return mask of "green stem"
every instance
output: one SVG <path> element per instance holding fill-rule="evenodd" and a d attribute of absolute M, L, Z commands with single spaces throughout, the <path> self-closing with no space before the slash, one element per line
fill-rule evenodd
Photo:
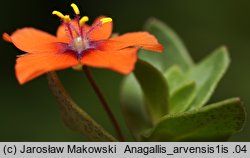
<path fill-rule="evenodd" d="M 122 134 L 121 129 L 116 119 L 115 118 L 115 117 L 111 110 L 100 89 L 97 85 L 90 71 L 87 66 L 83 66 L 83 69 L 88 80 L 96 94 L 100 101 L 110 120 L 111 121 L 114 128 L 117 134 L 119 140 L 121 141 L 125 141 L 125 140 Z"/>

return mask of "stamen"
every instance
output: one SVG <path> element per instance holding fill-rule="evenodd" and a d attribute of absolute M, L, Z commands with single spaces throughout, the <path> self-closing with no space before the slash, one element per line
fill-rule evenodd
<path fill-rule="evenodd" d="M 71 21 L 71 20 L 69 15 L 65 15 L 63 19 L 65 23 L 66 22 L 67 23 Z"/>
<path fill-rule="evenodd" d="M 90 19 L 86 16 L 85 16 L 81 18 L 79 22 L 80 26 L 83 26 L 85 23 L 86 22 Z"/>
<path fill-rule="evenodd" d="M 106 17 L 108 18 L 103 18 L 99 20 L 103 23 L 101 24 L 104 24 L 112 21 L 112 18 Z"/>
<path fill-rule="evenodd" d="M 76 4 L 72 3 L 71 6 L 73 9 L 76 15 L 79 15 L 80 13 L 79 9 Z"/>
<path fill-rule="evenodd" d="M 106 17 L 108 18 L 104 18 L 100 19 L 100 22 L 98 23 L 94 26 L 93 26 L 89 29 L 85 35 L 87 38 L 91 32 L 99 27 L 100 27 L 104 24 L 112 21 L 112 18 Z"/>
<path fill-rule="evenodd" d="M 58 16 L 59 18 L 64 19 L 65 16 L 60 12 L 58 11 L 53 11 L 52 14 Z"/>

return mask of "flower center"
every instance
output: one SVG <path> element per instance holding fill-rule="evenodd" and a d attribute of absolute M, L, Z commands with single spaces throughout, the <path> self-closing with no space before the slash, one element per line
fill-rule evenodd
<path fill-rule="evenodd" d="M 85 38 L 83 38 L 79 36 L 75 38 L 74 38 L 71 44 L 70 44 L 73 50 L 74 50 L 78 53 L 80 53 L 85 50 L 90 48 L 89 41 Z"/>
<path fill-rule="evenodd" d="M 77 6 L 73 3 L 71 5 L 72 9 L 73 8 L 75 15 L 76 15 L 74 20 L 71 20 L 70 16 L 68 15 L 63 15 L 61 12 L 57 11 L 53 11 L 52 13 L 53 15 L 57 15 L 60 19 L 61 18 L 66 28 L 68 36 L 70 39 L 70 41 L 66 50 L 71 50 L 77 57 L 79 59 L 81 58 L 85 51 L 91 48 L 95 48 L 95 46 L 90 44 L 92 43 L 91 42 L 88 36 L 91 32 L 104 24 L 112 21 L 112 19 L 110 18 L 104 18 L 100 19 L 100 22 L 93 26 L 88 30 L 83 30 L 85 29 L 84 24 L 90 19 L 86 16 L 84 16 L 80 18 L 80 12 Z"/>

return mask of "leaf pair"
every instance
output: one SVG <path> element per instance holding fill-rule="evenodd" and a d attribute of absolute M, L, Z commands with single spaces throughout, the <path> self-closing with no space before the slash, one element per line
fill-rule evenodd
<path fill-rule="evenodd" d="M 241 128 L 245 119 L 245 113 L 238 98 L 231 99 L 202 108 L 207 102 L 211 96 L 219 81 L 227 69 L 229 64 L 229 59 L 227 51 L 224 47 L 217 49 L 210 55 L 198 64 L 194 64 L 180 38 L 167 26 L 158 20 L 152 19 L 146 24 L 146 30 L 154 34 L 165 47 L 165 51 L 163 54 L 147 53 L 141 52 L 140 58 L 147 62 L 139 61 L 137 64 L 134 73 L 135 77 L 131 75 L 124 81 L 122 89 L 122 106 L 125 116 L 127 124 L 137 140 L 156 141 L 221 141 L 226 139 Z"/>
<path fill-rule="evenodd" d="M 221 47 L 213 52 L 207 57 L 202 61 L 196 65 L 193 66 L 188 70 L 184 73 L 178 66 L 172 66 L 165 72 L 165 76 L 170 87 L 170 95 L 171 93 L 170 99 L 171 113 L 182 112 L 186 111 L 188 109 L 192 110 L 193 109 L 199 108 L 205 105 L 211 96 L 215 89 L 218 83 L 226 71 L 228 67 L 230 62 L 229 57 L 227 51 L 225 47 Z"/>

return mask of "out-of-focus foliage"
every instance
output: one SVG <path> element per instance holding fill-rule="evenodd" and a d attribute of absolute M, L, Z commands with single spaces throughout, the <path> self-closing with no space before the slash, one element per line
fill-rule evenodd
<path fill-rule="evenodd" d="M 138 91 L 142 90 L 142 92 L 137 94 L 143 95 L 144 100 L 140 99 L 141 102 L 137 105 L 131 105 L 131 101 L 127 102 L 130 91 L 125 91 L 122 88 L 122 101 L 125 118 L 131 118 L 130 113 L 138 106 L 147 108 L 147 101 L 150 96 L 158 95 L 159 98 L 163 96 L 169 99 L 169 96 L 164 93 L 163 89 L 170 92 L 170 101 L 169 103 L 161 104 L 163 110 L 165 108 L 169 109 L 169 113 L 162 117 L 156 122 L 151 118 L 153 123 L 151 128 L 146 128 L 134 131 L 130 124 L 131 119 L 126 119 L 129 127 L 137 140 L 150 141 L 225 141 L 233 134 L 237 132 L 242 128 L 245 121 L 245 110 L 239 99 L 231 99 L 203 107 L 207 102 L 211 96 L 220 80 L 227 69 L 229 64 L 229 58 L 226 48 L 222 47 L 216 50 L 201 62 L 197 64 L 191 64 L 191 60 L 179 37 L 170 28 L 159 21 L 154 19 L 149 21 L 146 25 L 145 29 L 155 35 L 165 48 L 172 48 L 170 49 L 165 49 L 165 54 L 169 53 L 172 58 L 166 55 L 162 56 L 155 54 L 148 55 L 142 50 L 140 57 L 152 64 L 151 66 L 142 61 L 138 62 L 134 73 L 137 79 L 124 82 L 123 88 L 132 85 L 138 84 L 141 86 L 132 87 L 131 91 Z M 151 109 L 155 108 L 160 109 L 158 104 L 151 103 Z M 165 83 L 159 81 L 165 75 Z M 151 110 L 144 110 L 150 115 Z M 155 71 L 142 71 L 146 69 L 150 69 Z M 165 86 L 166 82 L 169 86 Z M 147 86 L 147 91 L 144 90 Z M 138 95 L 139 98 L 143 97 Z M 138 71 L 143 73 L 137 73 Z"/>

